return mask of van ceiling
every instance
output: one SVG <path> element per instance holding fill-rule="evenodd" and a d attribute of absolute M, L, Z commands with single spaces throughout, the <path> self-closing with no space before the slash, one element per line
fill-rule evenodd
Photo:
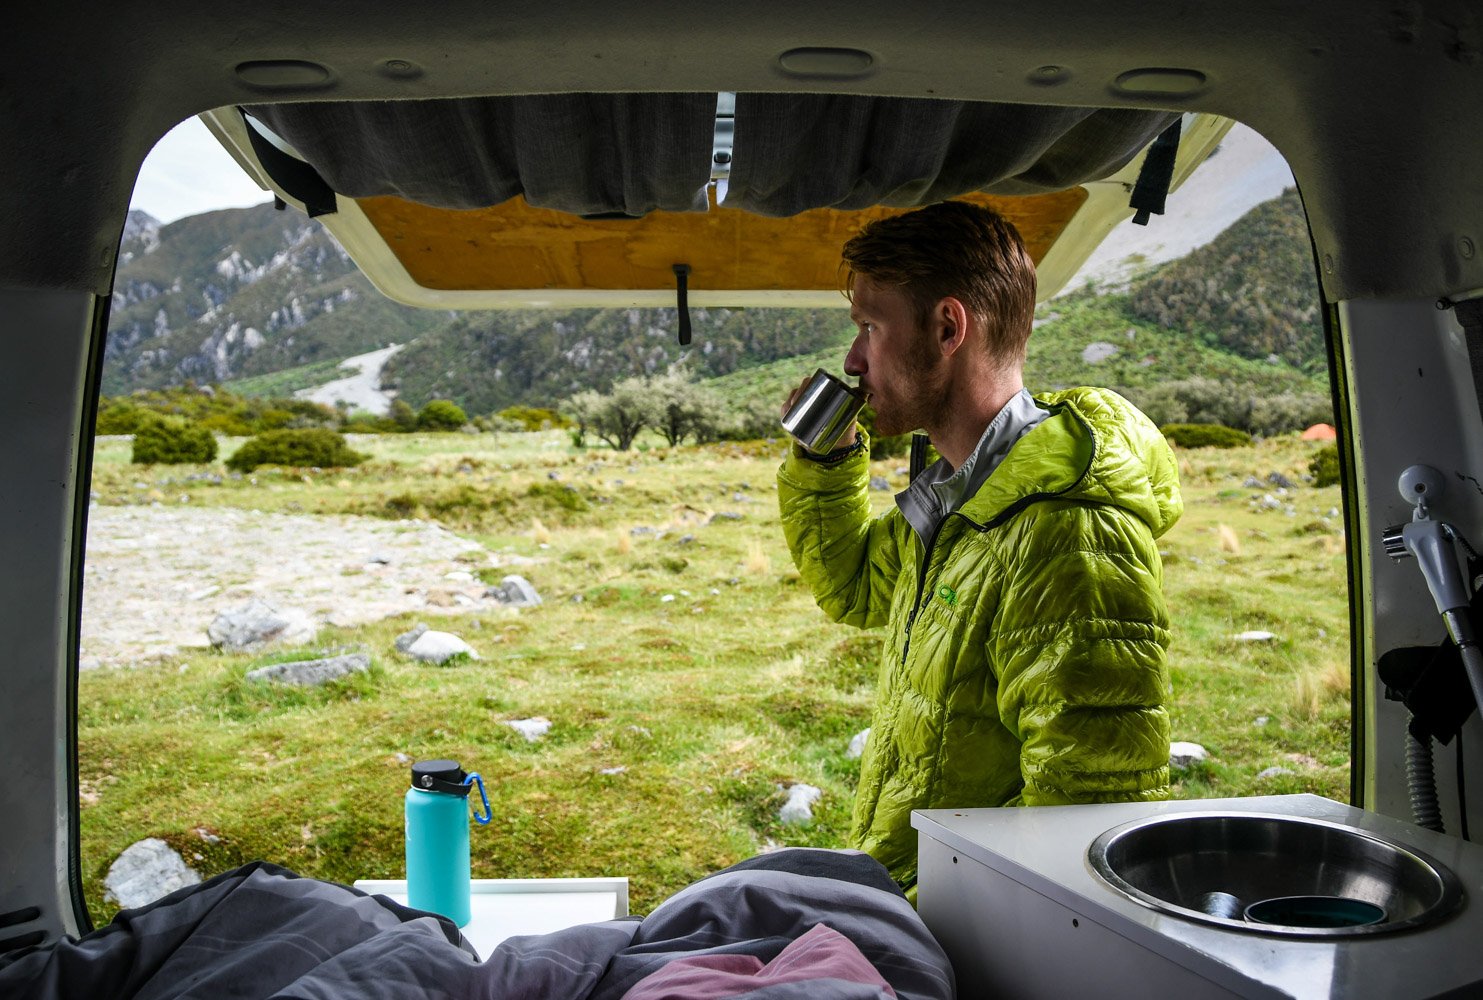
<path fill-rule="evenodd" d="M 19 200 L 0 221 L 0 285 L 107 292 L 132 180 L 151 145 L 179 120 L 212 108 L 311 101 L 403 100 L 548 93 L 809 93 L 910 97 L 1065 107 L 1205 111 L 1242 121 L 1263 134 L 1287 157 L 1304 195 L 1328 298 L 1457 294 L 1483 287 L 1483 190 L 1476 165 L 1483 162 L 1483 48 L 1476 0 L 1167 3 L 1058 0 L 1025 4 L 898 3 L 884 0 L 788 5 L 746 0 L 682 5 L 594 3 L 495 5 L 478 0 L 448 0 L 435 8 L 372 0 L 349 7 L 269 1 L 225 6 L 161 0 L 144 16 L 125 5 L 29 4 L 15 14 L 4 45 L 0 176 L 46 175 L 56 182 Z M 1456 155 L 1409 158 L 1415 149 L 1449 149 Z M 30 41 L 61 36 L 70 42 L 63 49 Z"/>

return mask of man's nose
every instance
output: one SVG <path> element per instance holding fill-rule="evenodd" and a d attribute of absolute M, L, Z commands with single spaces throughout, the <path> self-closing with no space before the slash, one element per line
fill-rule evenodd
<path fill-rule="evenodd" d="M 860 376 L 866 373 L 867 369 L 865 354 L 862 344 L 864 335 L 859 333 L 853 341 L 844 361 L 844 370 L 847 375 L 854 376 Z"/>

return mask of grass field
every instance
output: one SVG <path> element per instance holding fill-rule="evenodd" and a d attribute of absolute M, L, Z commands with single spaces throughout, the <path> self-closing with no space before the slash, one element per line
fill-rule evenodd
<path fill-rule="evenodd" d="M 485 777 L 495 821 L 472 832 L 476 877 L 629 875 L 634 912 L 644 912 L 684 884 L 772 844 L 839 845 L 846 833 L 858 764 L 845 754 L 849 738 L 867 725 L 880 636 L 827 623 L 793 570 L 778 527 L 774 478 L 781 442 L 664 448 L 651 438 L 633 453 L 574 449 L 563 433 L 515 435 L 410 435 L 355 439 L 373 459 L 353 470 L 269 470 L 234 479 L 218 467 L 131 467 L 126 440 L 99 439 L 92 490 L 97 504 L 175 503 L 281 511 L 434 518 L 498 553 L 539 560 L 521 569 L 546 599 L 528 611 L 490 607 L 429 623 L 462 635 L 481 656 L 439 668 L 397 654 L 392 639 L 418 620 L 413 614 L 356 629 L 323 631 L 312 649 L 235 656 L 200 650 L 134 669 L 85 672 L 80 679 L 79 720 L 83 872 L 93 919 L 110 918 L 100 882 L 120 850 L 146 835 L 165 838 L 205 875 L 260 857 L 334 881 L 401 876 L 405 758 L 453 757 Z M 1309 791 L 1347 801 L 1349 782 L 1347 595 L 1338 490 L 1301 485 L 1314 445 L 1286 437 L 1235 450 L 1180 452 L 1187 514 L 1162 543 L 1175 640 L 1171 655 L 1174 738 L 1204 744 L 1212 760 L 1181 776 L 1176 795 L 1201 797 Z M 370 674 L 320 689 L 287 691 L 244 682 L 244 672 L 268 662 L 344 646 L 372 654 Z M 810 827 L 783 826 L 776 817 L 787 786 L 799 781 L 824 789 Z M 504 722 L 537 715 L 554 722 L 546 738 L 530 744 Z M 1274 472 L 1300 485 L 1286 494 L 1242 484 Z M 904 460 L 884 460 L 873 471 L 904 487 Z M 1234 635 L 1257 628 L 1277 634 L 1268 642 L 1236 642 Z M 883 511 L 892 493 L 871 494 Z M 494 581 L 511 570 L 483 570 Z"/>

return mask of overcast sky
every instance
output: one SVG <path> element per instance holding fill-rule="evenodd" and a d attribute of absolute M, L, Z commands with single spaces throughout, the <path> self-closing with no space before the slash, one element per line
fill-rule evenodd
<path fill-rule="evenodd" d="M 174 128 L 156 145 L 144 162 L 133 193 L 130 207 L 144 211 L 162 223 L 169 223 L 182 217 L 222 208 L 251 206 L 270 201 L 272 196 L 249 178 L 196 117 L 192 117 Z"/>

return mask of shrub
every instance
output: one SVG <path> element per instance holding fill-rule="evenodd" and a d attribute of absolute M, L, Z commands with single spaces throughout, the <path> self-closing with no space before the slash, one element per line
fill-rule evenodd
<path fill-rule="evenodd" d="M 438 399 L 429 402 L 417 414 L 416 422 L 418 429 L 438 431 L 457 430 L 467 423 L 468 419 L 463 409 L 451 401 Z"/>
<path fill-rule="evenodd" d="M 1300 431 L 1316 423 L 1332 423 L 1334 418 L 1330 397 L 1317 393 L 1295 393 L 1291 391 L 1254 399 L 1248 426 L 1244 428 L 1255 434 L 1269 436 L 1294 431 Z"/>
<path fill-rule="evenodd" d="M 572 421 L 553 409 L 518 405 L 506 408 L 493 415 L 497 419 L 516 425 L 523 431 L 535 431 L 566 428 L 572 426 Z"/>
<path fill-rule="evenodd" d="M 724 441 L 745 441 L 780 438 L 785 436 L 780 424 L 779 406 L 771 399 L 758 399 L 754 398 L 736 405 L 719 418 L 714 429 L 716 439 Z"/>
<path fill-rule="evenodd" d="M 1251 429 L 1250 421 L 1254 400 L 1243 384 L 1200 377 L 1195 377 L 1149 387 L 1134 393 L 1134 402 L 1157 425 L 1223 425 L 1229 428 Z"/>
<path fill-rule="evenodd" d="M 1211 447 L 1224 448 L 1240 447 L 1251 443 L 1251 436 L 1244 431 L 1218 424 L 1166 424 L 1160 429 L 1164 436 L 1180 447 L 1189 448 Z"/>
<path fill-rule="evenodd" d="M 398 431 L 409 432 L 415 430 L 417 426 L 417 414 L 407 402 L 399 397 L 392 400 L 387 416 Z"/>
<path fill-rule="evenodd" d="M 217 453 L 217 443 L 213 434 L 204 427 L 182 420 L 150 416 L 140 422 L 133 438 L 132 462 L 136 464 L 157 464 L 207 463 L 215 460 Z"/>
<path fill-rule="evenodd" d="M 225 462 L 234 471 L 249 472 L 261 465 L 328 468 L 353 466 L 365 461 L 368 456 L 350 449 L 341 434 L 327 428 L 273 430 L 260 434 L 248 440 Z"/>
<path fill-rule="evenodd" d="M 1308 468 L 1314 479 L 1313 485 L 1320 487 L 1338 484 L 1341 478 L 1338 448 L 1336 444 L 1328 444 L 1318 449 L 1310 461 Z"/>
<path fill-rule="evenodd" d="M 126 400 L 104 397 L 100 399 L 95 428 L 97 435 L 112 435 L 133 434 L 138 430 L 141 422 L 149 416 L 148 412 Z"/>

